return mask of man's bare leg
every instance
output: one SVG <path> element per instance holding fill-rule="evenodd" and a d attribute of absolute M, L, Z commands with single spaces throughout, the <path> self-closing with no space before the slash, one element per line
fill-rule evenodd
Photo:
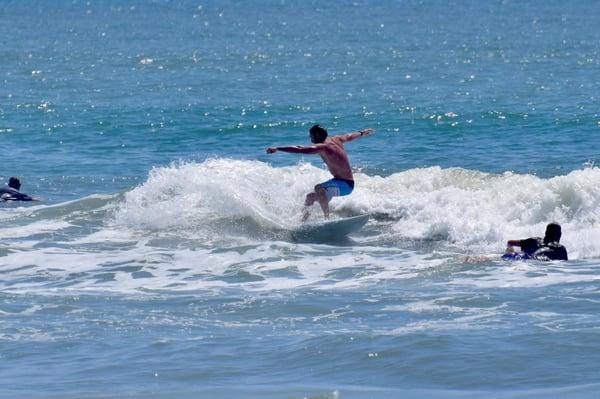
<path fill-rule="evenodd" d="M 306 221 L 310 215 L 309 207 L 312 206 L 317 199 L 317 197 L 316 193 L 312 192 L 308 194 L 307 194 L 304 205 L 302 218 L 302 222 Z"/>
<path fill-rule="evenodd" d="M 310 216 L 310 212 L 308 207 L 304 207 L 302 212 L 302 216 L 301 220 L 302 222 L 306 222 L 306 221 L 309 217 Z"/>
<path fill-rule="evenodd" d="M 315 193 L 318 201 L 322 209 L 325 219 L 329 219 L 329 200 L 327 197 L 326 193 L 326 189 L 322 187 L 319 187 L 315 189 Z"/>

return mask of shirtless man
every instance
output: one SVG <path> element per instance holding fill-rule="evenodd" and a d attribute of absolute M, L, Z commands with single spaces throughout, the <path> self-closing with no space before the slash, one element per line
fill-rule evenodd
<path fill-rule="evenodd" d="M 353 191 L 354 185 L 354 180 L 348 157 L 343 145 L 345 143 L 370 134 L 374 131 L 370 128 L 336 136 L 328 137 L 327 131 L 319 125 L 315 125 L 309 130 L 311 142 L 315 145 L 307 146 L 296 146 L 270 147 L 266 149 L 267 155 L 280 151 L 291 153 L 310 154 L 319 154 L 334 178 L 314 186 L 314 191 L 306 195 L 302 220 L 305 221 L 309 216 L 308 207 L 313 205 L 316 200 L 319 203 L 323 211 L 325 218 L 329 219 L 329 202 L 333 197 L 349 195 Z"/>

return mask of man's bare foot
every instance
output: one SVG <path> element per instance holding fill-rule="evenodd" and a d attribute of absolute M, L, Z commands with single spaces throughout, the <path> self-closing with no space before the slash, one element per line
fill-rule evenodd
<path fill-rule="evenodd" d="M 303 212 L 303 214 L 301 220 L 302 222 L 306 222 L 307 218 L 308 219 L 310 215 L 310 213 L 308 209 L 304 209 Z"/>

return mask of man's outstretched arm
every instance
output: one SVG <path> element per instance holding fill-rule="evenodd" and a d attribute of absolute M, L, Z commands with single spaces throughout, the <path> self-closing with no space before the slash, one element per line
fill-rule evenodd
<path fill-rule="evenodd" d="M 267 154 L 271 154 L 280 151 L 291 153 L 310 154 L 314 154 L 319 153 L 320 149 L 318 145 L 312 146 L 300 146 L 299 145 L 295 146 L 271 147 L 266 149 Z"/>
<path fill-rule="evenodd" d="M 339 138 L 344 142 L 346 142 L 354 140 L 361 137 L 367 136 L 374 132 L 374 129 L 370 128 L 365 129 L 337 136 L 335 136 Z"/>

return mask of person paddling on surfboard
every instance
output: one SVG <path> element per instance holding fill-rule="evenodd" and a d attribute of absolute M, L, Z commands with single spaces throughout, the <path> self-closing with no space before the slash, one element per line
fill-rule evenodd
<path fill-rule="evenodd" d="M 354 180 L 348 157 L 343 145 L 345 143 L 370 134 L 374 131 L 370 128 L 345 134 L 329 137 L 327 130 L 317 124 L 311 127 L 309 131 L 311 142 L 315 145 L 307 146 L 297 146 L 270 147 L 266 149 L 267 155 L 280 151 L 291 153 L 308 154 L 319 154 L 334 178 L 314 186 L 314 191 L 306 195 L 302 220 L 305 221 L 309 218 L 309 212 L 308 207 L 312 206 L 315 202 L 319 203 L 323 211 L 325 218 L 329 219 L 329 202 L 333 197 L 349 195 L 354 190 Z"/>
<path fill-rule="evenodd" d="M 568 256 L 566 248 L 559 242 L 562 234 L 561 227 L 558 223 L 553 222 L 547 225 L 544 238 L 537 237 L 533 237 L 526 239 L 512 240 L 508 240 L 506 253 L 501 258 L 507 260 L 514 259 L 525 259 L 550 260 L 568 260 Z M 514 246 L 520 247 L 521 252 L 514 252 Z"/>
<path fill-rule="evenodd" d="M 37 201 L 37 199 L 33 198 L 26 194 L 20 192 L 21 184 L 20 180 L 16 177 L 11 177 L 8 183 L 8 187 L 4 188 L 0 188 L 0 200 L 5 201 Z"/>

